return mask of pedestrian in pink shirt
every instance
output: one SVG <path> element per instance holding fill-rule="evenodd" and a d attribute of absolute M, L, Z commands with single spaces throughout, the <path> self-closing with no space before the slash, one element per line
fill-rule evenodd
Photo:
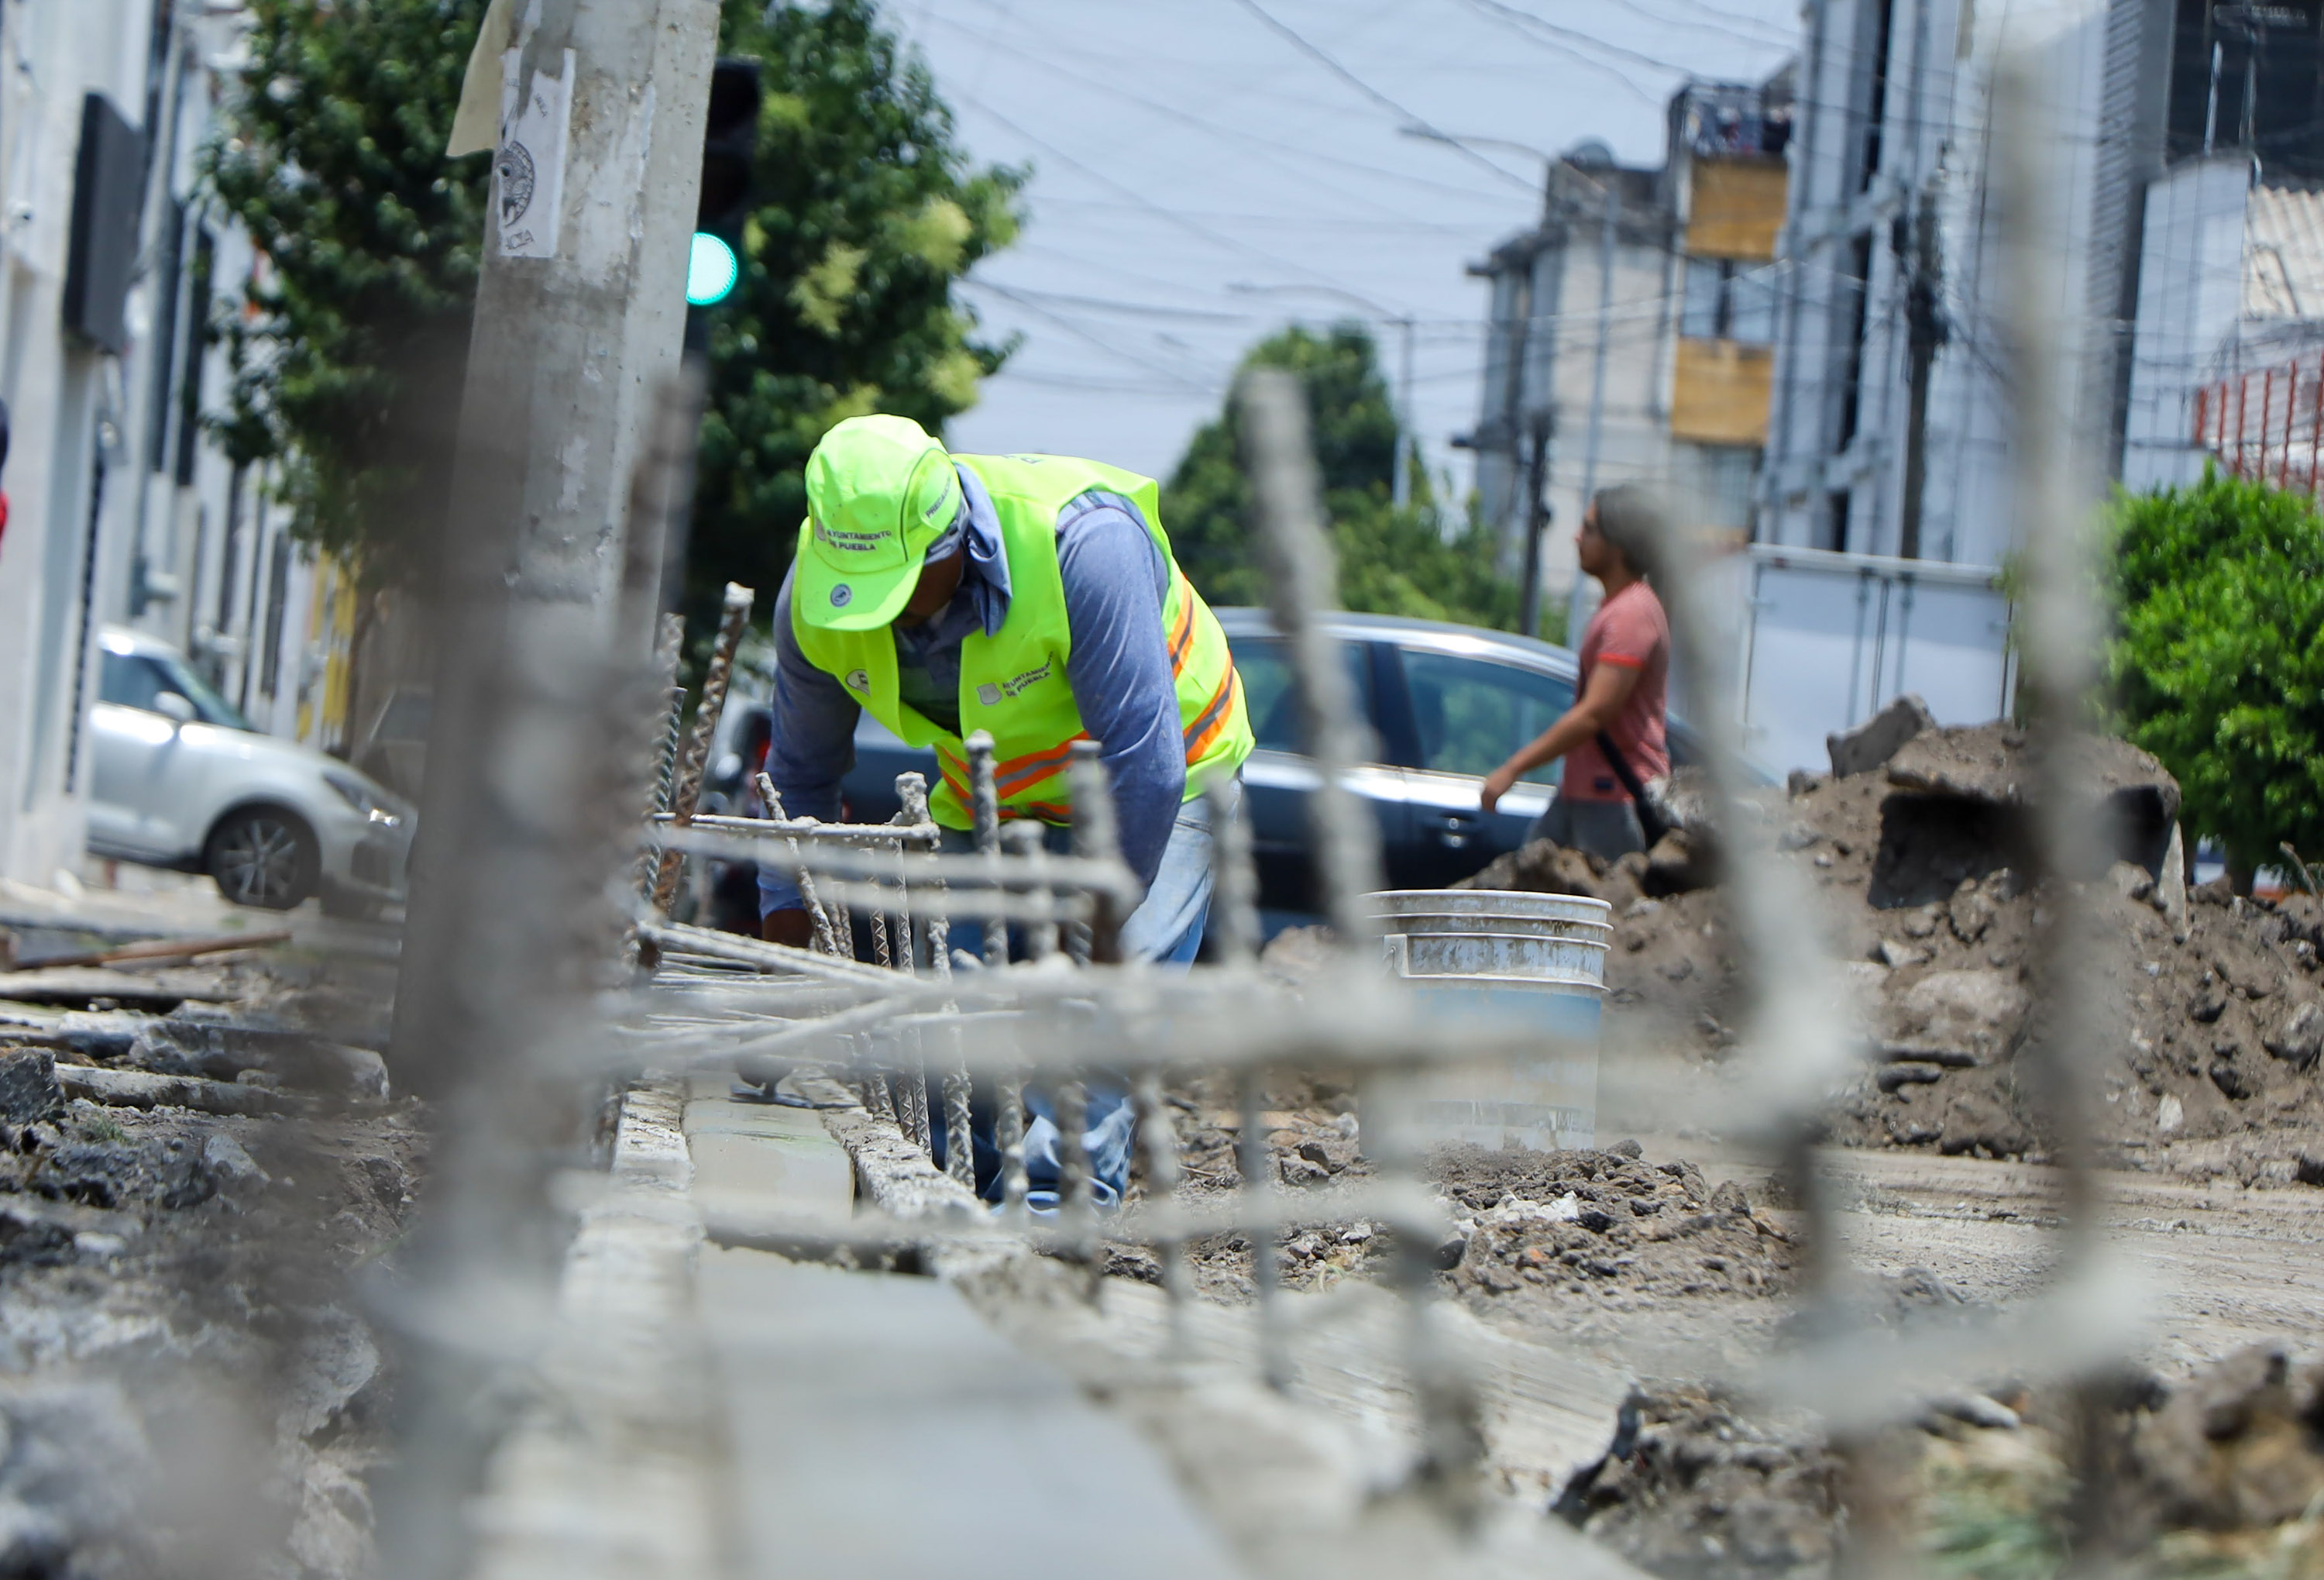
<path fill-rule="evenodd" d="M 1480 801 L 1485 813 L 1527 772 L 1563 756 L 1564 766 L 1560 790 L 1530 834 L 1610 861 L 1647 843 L 1636 802 L 1646 783 L 1668 774 L 1665 712 L 1670 641 L 1666 614 L 1646 577 L 1656 539 L 1655 506 L 1643 489 L 1626 486 L 1603 490 L 1590 503 L 1576 540 L 1579 568 L 1600 582 L 1605 594 L 1579 645 L 1581 692 L 1573 707 L 1486 779 Z"/>

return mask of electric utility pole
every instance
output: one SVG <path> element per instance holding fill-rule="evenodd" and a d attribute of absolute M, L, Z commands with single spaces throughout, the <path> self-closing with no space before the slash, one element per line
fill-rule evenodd
<path fill-rule="evenodd" d="M 1618 171 L 1608 170 L 1603 183 L 1599 256 L 1600 291 L 1591 400 L 1581 492 L 1582 511 L 1585 515 L 1596 489 L 1604 411 L 1618 229 L 1621 201 Z M 1566 644 L 1578 647 L 1582 630 L 1598 600 L 1595 582 L 1577 569 L 1569 595 Z"/>
<path fill-rule="evenodd" d="M 463 110 L 480 101 L 484 140 L 500 114 L 447 534 L 437 562 L 438 663 L 426 777 L 399 975 L 392 1057 L 399 1085 L 438 1102 L 436 1159 L 410 1254 L 407 1315 L 399 1326 L 399 1455 L 380 1504 L 383 1571 L 401 1580 L 448 1580 L 469 1572 L 473 1502 L 486 1483 L 498 1428 L 475 1401 L 496 1397 L 545 1341 L 561 1240 L 549 1190 L 556 1171 L 587 1155 L 589 1084 L 573 1060 L 589 1044 L 588 1010 L 617 954 L 617 876 L 633 859 L 641 800 L 622 785 L 625 687 L 646 670 L 655 598 L 638 590 L 660 563 L 660 513 L 629 522 L 632 475 L 647 423 L 677 382 L 718 13 L 714 0 L 495 0 L 474 59 Z M 500 1353 L 450 1339 L 483 1311 L 511 1347 Z"/>
<path fill-rule="evenodd" d="M 504 713 L 522 701 L 487 681 L 508 678 L 519 654 L 547 642 L 646 650 L 648 632 L 611 630 L 630 474 L 650 401 L 678 373 L 688 247 L 694 224 L 718 13 L 716 0 L 538 0 L 511 8 L 503 77 L 515 85 L 512 112 L 504 96 L 466 380 L 449 534 L 438 567 L 441 631 L 425 792 L 397 1003 L 396 1055 L 407 1082 L 439 1097 L 473 1068 L 456 970 L 524 899 L 484 875 L 512 856 L 512 836 L 489 789 L 490 761 L 514 748 Z M 536 778 L 534 795 L 563 793 L 552 778 Z"/>
<path fill-rule="evenodd" d="M 1548 457 L 1554 429 L 1553 412 L 1545 409 L 1534 411 L 1530 427 L 1530 457 L 1526 471 L 1526 531 L 1519 632 L 1531 638 L 1539 636 L 1541 593 L 1540 559 L 1543 537 L 1549 519 L 1546 497 Z"/>

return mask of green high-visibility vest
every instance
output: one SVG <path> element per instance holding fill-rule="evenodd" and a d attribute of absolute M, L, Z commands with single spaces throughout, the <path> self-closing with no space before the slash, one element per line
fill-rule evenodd
<path fill-rule="evenodd" d="M 930 803 L 936 822 L 961 830 L 973 827 L 964 736 L 982 728 L 995 740 L 997 789 L 1003 818 L 1033 818 L 1056 824 L 1070 820 L 1071 800 L 1066 774 L 1072 743 L 1087 737 L 1065 672 L 1072 640 L 1056 546 L 1059 514 L 1068 503 L 1094 488 L 1132 500 L 1168 568 L 1164 615 L 1187 762 L 1186 798 L 1192 799 L 1211 780 L 1239 768 L 1255 744 L 1229 646 L 1214 616 L 1176 566 L 1158 519 L 1158 487 L 1152 479 L 1089 460 L 1046 456 L 954 457 L 983 483 L 999 519 L 1010 581 L 1010 606 L 998 632 L 973 631 L 961 644 L 959 734 L 948 731 L 900 700 L 894 641 L 890 629 L 843 633 L 809 626 L 793 607 L 793 631 L 804 657 L 837 679 L 871 715 L 908 744 L 935 747 L 942 777 Z"/>

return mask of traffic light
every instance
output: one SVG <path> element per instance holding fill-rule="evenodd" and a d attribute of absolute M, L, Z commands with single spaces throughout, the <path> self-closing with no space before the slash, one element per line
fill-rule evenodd
<path fill-rule="evenodd" d="M 690 246 L 687 281 L 687 300 L 691 307 L 713 306 L 729 294 L 740 277 L 741 230 L 748 214 L 761 94 L 760 63 L 753 59 L 721 58 L 715 64 L 708 100 L 696 224 Z"/>

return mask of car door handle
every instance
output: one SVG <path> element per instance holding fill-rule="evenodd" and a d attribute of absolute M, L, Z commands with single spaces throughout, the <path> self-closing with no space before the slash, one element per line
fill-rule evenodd
<path fill-rule="evenodd" d="M 1447 848 L 1458 850 L 1466 846 L 1479 822 L 1479 814 L 1458 811 L 1441 811 L 1435 814 L 1435 827 L 1438 839 Z"/>

